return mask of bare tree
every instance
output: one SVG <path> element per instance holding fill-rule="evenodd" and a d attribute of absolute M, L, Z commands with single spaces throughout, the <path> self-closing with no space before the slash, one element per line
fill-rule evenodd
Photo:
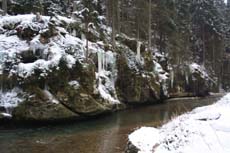
<path fill-rule="evenodd" d="M 2 0 L 2 3 L 3 15 L 6 15 L 7 13 L 7 0 Z"/>
<path fill-rule="evenodd" d="M 116 10 L 117 4 L 116 6 L 117 0 L 112 0 L 112 46 L 115 47 L 115 43 L 116 31 L 116 12 L 117 8 Z"/>
<path fill-rule="evenodd" d="M 148 27 L 148 38 L 149 36 L 148 44 L 148 48 L 149 52 L 151 48 L 151 42 L 152 34 L 152 30 L 151 27 L 152 29 L 151 24 L 152 26 L 151 22 L 152 14 L 151 16 L 152 10 L 152 0 L 149 0 L 149 14 Z"/>

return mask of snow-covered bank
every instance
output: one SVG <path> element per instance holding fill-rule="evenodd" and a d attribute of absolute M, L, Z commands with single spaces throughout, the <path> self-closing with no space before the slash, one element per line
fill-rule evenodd
<path fill-rule="evenodd" d="M 158 129 L 154 128 L 150 128 L 144 127 L 132 133 L 129 137 L 129 141 L 139 150 L 138 153 L 202 153 L 229 153 L 230 151 L 230 93 L 223 97 L 223 98 L 213 105 L 197 108 L 191 112 L 180 116 L 172 120 L 172 121 Z"/>

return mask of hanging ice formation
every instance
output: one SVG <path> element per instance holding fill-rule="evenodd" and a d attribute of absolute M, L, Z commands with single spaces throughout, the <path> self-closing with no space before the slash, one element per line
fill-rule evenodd
<path fill-rule="evenodd" d="M 140 52 L 142 43 L 139 41 L 137 41 L 137 53 L 136 57 L 137 61 L 139 61 L 140 63 L 141 59 L 141 53 Z"/>
<path fill-rule="evenodd" d="M 109 52 L 99 51 L 97 52 L 98 60 L 98 73 L 100 74 L 102 72 L 107 70 L 109 63 L 110 65 L 113 61 L 113 60 L 110 56 L 112 55 L 110 55 L 111 53 Z"/>
<path fill-rule="evenodd" d="M 75 28 L 72 32 L 72 35 L 76 37 L 77 35 L 76 29 Z"/>
<path fill-rule="evenodd" d="M 171 87 L 172 89 L 174 86 L 174 72 L 175 71 L 171 70 L 170 75 Z"/>
<path fill-rule="evenodd" d="M 100 51 L 97 52 L 98 56 L 98 74 L 100 74 L 102 72 L 103 68 L 103 53 Z"/>
<path fill-rule="evenodd" d="M 59 102 L 52 94 L 49 90 L 49 85 L 48 87 L 47 83 L 46 82 L 44 86 L 44 90 L 43 90 L 45 95 L 49 100 L 51 102 L 55 104 L 58 104 Z"/>
<path fill-rule="evenodd" d="M 105 52 L 103 51 L 99 51 L 97 52 L 98 58 L 98 90 L 102 98 L 106 99 L 113 103 L 119 103 L 119 101 L 117 99 L 115 87 L 115 82 L 117 74 L 116 75 L 117 71 L 115 66 L 116 64 L 116 57 L 114 53 L 110 51 Z M 103 77 L 103 82 L 102 84 L 102 80 Z M 110 94 L 113 93 L 112 95 Z"/>
<path fill-rule="evenodd" d="M 185 75 L 186 85 L 190 84 L 189 83 L 188 72 L 186 70 Z"/>

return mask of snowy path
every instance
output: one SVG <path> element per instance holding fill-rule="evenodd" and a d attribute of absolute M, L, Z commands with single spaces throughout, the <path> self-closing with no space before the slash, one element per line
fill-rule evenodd
<path fill-rule="evenodd" d="M 198 108 L 195 109 L 191 112 L 180 116 L 174 119 L 170 122 L 159 129 L 148 127 L 144 127 L 132 133 L 129 137 L 130 142 L 134 145 L 140 150 L 139 153 L 202 153 L 230 153 L 230 93 L 229 93 L 216 103 L 212 105 Z"/>

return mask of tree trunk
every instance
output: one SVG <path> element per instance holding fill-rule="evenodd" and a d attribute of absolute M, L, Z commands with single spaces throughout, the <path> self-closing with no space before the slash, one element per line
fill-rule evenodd
<path fill-rule="evenodd" d="M 116 17 L 116 13 L 115 9 L 116 11 L 115 6 L 115 1 L 117 0 L 112 0 L 112 44 L 113 48 L 115 48 L 115 44 L 116 30 L 116 23 L 115 25 Z"/>
<path fill-rule="evenodd" d="M 148 28 L 148 32 L 149 38 L 148 42 L 149 40 L 148 45 L 148 49 L 150 52 L 151 48 L 151 39 L 152 35 L 151 22 L 152 14 L 151 16 L 152 9 L 151 8 L 152 4 L 152 0 L 149 0 L 149 17 L 148 21 L 149 19 Z"/>
<path fill-rule="evenodd" d="M 7 0 L 2 0 L 2 5 L 3 15 L 6 15 L 7 13 Z"/>
<path fill-rule="evenodd" d="M 86 56 L 85 54 L 86 58 L 86 61 L 88 61 L 89 48 L 88 45 L 88 33 L 89 31 L 88 26 L 88 22 L 85 23 L 86 33 L 86 37 L 85 35 L 86 39 Z"/>
<path fill-rule="evenodd" d="M 212 40 L 213 38 L 212 43 L 212 60 L 213 68 L 214 72 L 216 72 L 216 68 L 215 65 L 216 67 L 215 58 L 215 36 L 213 36 Z"/>
<path fill-rule="evenodd" d="M 117 0 L 117 7 L 116 5 L 117 9 L 117 31 L 119 35 L 120 33 L 120 12 L 121 14 L 120 9 L 120 5 L 121 1 L 119 0 Z"/>
<path fill-rule="evenodd" d="M 202 30 L 202 34 L 203 48 L 203 66 L 205 66 L 206 54 L 205 40 L 205 26 L 203 23 Z"/>
<path fill-rule="evenodd" d="M 111 6 L 110 8 L 111 4 L 110 6 L 111 0 L 106 0 L 106 16 L 107 22 L 107 26 L 108 26 L 112 25 L 110 23 L 111 20 L 110 19 L 110 12 Z"/>
<path fill-rule="evenodd" d="M 77 9 L 77 2 L 75 0 L 73 3 L 73 11 L 74 13 Z"/>

